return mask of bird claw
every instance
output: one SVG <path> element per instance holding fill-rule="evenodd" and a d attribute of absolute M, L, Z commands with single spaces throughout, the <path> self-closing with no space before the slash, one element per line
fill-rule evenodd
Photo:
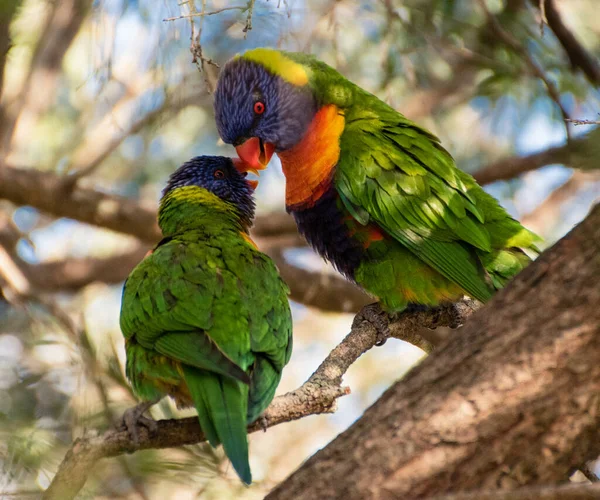
<path fill-rule="evenodd" d="M 124 413 L 119 426 L 118 425 L 119 430 L 127 430 L 131 437 L 136 448 L 138 447 L 140 442 L 139 435 L 139 427 L 142 426 L 146 428 L 150 434 L 157 432 L 158 428 L 158 424 L 154 419 L 145 417 L 143 415 L 150 407 L 157 403 L 157 401 L 148 401 L 139 404 L 132 408 L 127 409 Z"/>
<path fill-rule="evenodd" d="M 268 419 L 263 415 L 261 415 L 258 420 L 258 422 L 263 432 L 267 432 L 268 426 Z"/>
<path fill-rule="evenodd" d="M 380 346 L 384 345 L 391 334 L 389 327 L 389 316 L 382 309 L 379 303 L 373 303 L 363 307 L 356 316 L 354 320 L 354 324 L 357 325 L 364 321 L 370 323 L 375 329 L 377 333 L 377 339 L 375 345 Z"/>

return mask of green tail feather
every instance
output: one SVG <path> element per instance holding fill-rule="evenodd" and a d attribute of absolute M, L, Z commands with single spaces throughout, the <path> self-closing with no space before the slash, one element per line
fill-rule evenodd
<path fill-rule="evenodd" d="M 273 365 L 269 359 L 262 356 L 258 356 L 255 362 L 249 392 L 247 423 L 249 424 L 257 420 L 273 399 L 277 387 L 281 378 L 281 372 L 275 369 Z"/>
<path fill-rule="evenodd" d="M 246 424 L 248 393 L 248 386 L 237 381 L 206 371 L 187 366 L 183 367 L 185 380 L 198 412 L 200 424 L 209 442 L 213 447 L 222 442 L 225 451 L 240 479 L 247 484 L 251 484 L 252 480 L 248 456 L 248 444 Z"/>

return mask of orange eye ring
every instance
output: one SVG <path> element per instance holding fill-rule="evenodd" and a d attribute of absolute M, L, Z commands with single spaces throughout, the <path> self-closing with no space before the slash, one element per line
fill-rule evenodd
<path fill-rule="evenodd" d="M 265 105 L 263 102 L 259 101 L 258 101 L 254 103 L 254 110 L 255 114 L 259 115 L 264 113 L 265 109 Z"/>
<path fill-rule="evenodd" d="M 224 179 L 225 177 L 225 173 L 221 170 L 215 170 L 213 175 L 215 179 Z"/>

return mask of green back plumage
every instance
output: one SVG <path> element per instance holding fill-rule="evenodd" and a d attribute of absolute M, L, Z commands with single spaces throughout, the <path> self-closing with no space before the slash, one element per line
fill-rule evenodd
<path fill-rule="evenodd" d="M 305 66 L 311 88 L 320 105 L 335 104 L 345 115 L 345 127 L 340 140 L 341 151 L 335 174 L 335 186 L 346 209 L 362 225 L 373 223 L 382 228 L 414 256 L 472 297 L 485 302 L 530 260 L 522 249 L 535 253 L 540 238 L 509 216 L 496 200 L 482 189 L 471 176 L 457 168 L 452 157 L 441 145 L 437 137 L 409 120 L 376 97 L 353 84 L 332 68 L 309 55 L 297 53 L 284 53 L 288 58 Z M 392 285 L 383 293 L 380 279 L 390 268 L 389 258 L 401 258 L 404 250 L 388 248 L 388 253 L 383 260 L 372 259 L 358 270 L 357 281 L 385 302 L 401 304 L 390 309 L 403 308 L 407 301 L 385 296 L 394 293 Z M 433 304 L 450 294 L 450 287 L 440 293 L 437 300 L 426 296 L 426 292 L 419 294 L 420 280 L 438 279 L 420 269 L 404 286 L 414 288 L 406 294 L 418 302 Z"/>
<path fill-rule="evenodd" d="M 241 480 L 251 483 L 246 432 L 246 425 L 257 418 L 272 400 L 284 366 L 290 359 L 292 322 L 287 297 L 288 290 L 271 259 L 258 251 L 247 237 L 246 225 L 233 205 L 196 186 L 187 186 L 168 193 L 161 202 L 159 222 L 165 238 L 132 272 L 124 287 L 121 314 L 121 328 L 126 339 L 127 361 L 126 370 L 135 392 L 145 400 L 170 394 L 180 406 L 194 405 L 198 412 L 200 423 L 210 443 L 215 446 L 221 442 Z"/>

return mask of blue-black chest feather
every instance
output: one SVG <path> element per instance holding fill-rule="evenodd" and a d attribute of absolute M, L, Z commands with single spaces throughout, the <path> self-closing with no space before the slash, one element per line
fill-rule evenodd
<path fill-rule="evenodd" d="M 318 254 L 328 261 L 332 263 L 335 268 L 349 279 L 354 280 L 354 274 L 357 267 L 361 262 L 365 250 L 362 244 L 350 236 L 348 228 L 343 220 L 348 216 L 338 206 L 338 195 L 332 185 L 329 190 L 310 208 L 298 210 L 289 210 L 295 219 L 299 231 Z"/>

